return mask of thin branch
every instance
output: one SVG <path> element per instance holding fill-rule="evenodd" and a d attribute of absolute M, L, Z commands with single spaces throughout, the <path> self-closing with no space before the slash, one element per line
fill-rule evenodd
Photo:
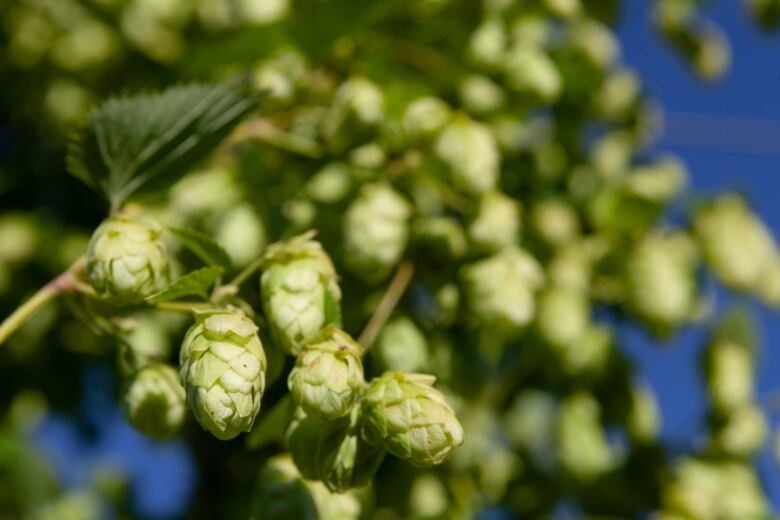
<path fill-rule="evenodd" d="M 258 118 L 246 122 L 239 126 L 224 147 L 229 150 L 241 142 L 253 140 L 262 142 L 284 150 L 314 159 L 322 158 L 324 152 L 321 145 L 317 142 L 299 135 L 292 134 L 278 128 L 266 119 Z"/>
<path fill-rule="evenodd" d="M 32 297 L 19 307 L 0 324 L 0 346 L 33 315 L 37 310 L 60 294 L 66 292 L 75 290 L 77 279 L 76 274 L 85 266 L 85 260 L 82 256 L 70 267 L 35 293 Z"/>
<path fill-rule="evenodd" d="M 359 337 L 358 341 L 366 351 L 372 345 L 380 331 L 392 313 L 406 289 L 412 278 L 414 273 L 414 265 L 408 260 L 401 264 L 382 298 L 377 306 L 373 315 Z"/>

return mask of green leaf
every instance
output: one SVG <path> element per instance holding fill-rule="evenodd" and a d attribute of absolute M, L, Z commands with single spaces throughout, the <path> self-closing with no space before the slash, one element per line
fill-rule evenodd
<path fill-rule="evenodd" d="M 197 256 L 209 266 L 219 266 L 226 270 L 230 268 L 231 264 L 231 260 L 227 252 L 210 236 L 202 232 L 188 228 L 169 227 L 168 229 L 182 244 L 186 248 Z"/>
<path fill-rule="evenodd" d="M 67 166 L 69 171 L 87 184 L 103 192 L 112 204 L 112 209 L 118 209 L 129 196 L 139 191 L 159 189 L 174 182 L 200 161 L 209 156 L 238 122 L 256 103 L 255 97 L 245 95 L 226 85 L 190 85 L 171 88 L 164 92 L 112 99 L 95 108 L 90 114 L 87 125 L 72 139 L 68 149 Z"/>
<path fill-rule="evenodd" d="M 222 267 L 214 266 L 197 269 L 178 278 L 174 281 L 166 288 L 156 294 L 149 296 L 146 300 L 153 303 L 169 301 L 175 300 L 184 296 L 191 296 L 195 295 L 200 296 L 207 297 L 209 290 L 223 271 Z"/>
<path fill-rule="evenodd" d="M 756 350 L 759 344 L 758 337 L 758 330 L 754 316 L 748 307 L 741 306 L 736 306 L 721 316 L 719 323 L 715 326 L 714 337 L 716 341 L 725 342 L 729 342 L 740 345 L 751 350 Z"/>
<path fill-rule="evenodd" d="M 247 437 L 246 445 L 249 450 L 257 450 L 273 443 L 283 443 L 286 431 L 295 412 L 296 404 L 288 393 L 272 407 L 269 412 L 261 417 Z"/>

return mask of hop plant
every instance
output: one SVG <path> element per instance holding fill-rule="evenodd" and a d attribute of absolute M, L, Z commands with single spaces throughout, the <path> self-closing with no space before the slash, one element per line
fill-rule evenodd
<path fill-rule="evenodd" d="M 136 372 L 127 383 L 124 393 L 123 406 L 127 419 L 137 430 L 146 435 L 158 439 L 166 439 L 172 437 L 180 431 L 185 419 L 185 392 L 178 379 L 176 370 L 171 366 L 156 363 L 147 366 Z"/>
<path fill-rule="evenodd" d="M 248 318 L 238 311 L 220 310 L 197 315 L 196 322 L 186 333 L 180 352 L 180 380 L 186 391 L 189 408 L 202 427 L 221 440 L 227 440 L 250 430 L 260 409 L 260 403 L 265 387 L 266 359 L 262 344 L 258 336 L 258 327 Z"/>
<path fill-rule="evenodd" d="M 363 399 L 363 436 L 370 444 L 383 446 L 389 452 L 418 466 L 431 466 L 443 463 L 463 441 L 463 430 L 454 413 L 442 394 L 432 386 L 435 381 L 433 376 L 422 374 L 407 374 L 399 372 L 387 372 L 372 381 Z"/>
<path fill-rule="evenodd" d="M 166 248 L 160 237 L 161 233 L 158 229 L 145 222 L 122 217 L 109 217 L 95 231 L 88 245 L 86 270 L 93 288 L 102 297 L 119 305 L 137 303 L 163 288 L 168 282 L 168 268 Z"/>
<path fill-rule="evenodd" d="M 306 346 L 298 355 L 295 366 L 289 375 L 288 384 L 291 394 L 300 407 L 309 415 L 331 420 L 347 415 L 358 398 L 365 384 L 362 362 L 362 347 L 348 335 L 332 325 L 323 330 L 319 338 Z"/>
<path fill-rule="evenodd" d="M 356 405 L 347 416 L 334 421 L 330 421 L 307 415 L 300 409 L 286 432 L 286 444 L 298 469 L 305 479 L 321 481 L 331 492 L 342 493 L 350 489 L 364 487 L 370 483 L 385 455 L 385 450 L 379 446 L 373 446 L 364 441 L 360 434 L 361 422 L 361 409 Z"/>
<path fill-rule="evenodd" d="M 343 228 L 345 255 L 345 265 L 356 274 L 370 283 L 376 283 L 386 278 L 401 258 L 409 237 L 409 220 L 411 209 L 407 201 L 387 184 L 378 183 L 364 186 L 357 197 L 348 208 L 344 217 Z"/>
<path fill-rule="evenodd" d="M 261 278 L 262 303 L 274 341 L 289 354 L 298 355 L 305 344 L 315 339 L 327 324 L 341 322 L 340 303 L 341 295 L 334 266 L 320 244 L 312 240 L 309 233 L 269 247 L 266 253 L 264 263 L 265 268 Z"/>

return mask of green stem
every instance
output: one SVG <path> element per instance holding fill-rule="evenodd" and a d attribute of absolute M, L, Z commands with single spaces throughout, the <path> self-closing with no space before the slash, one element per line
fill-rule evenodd
<path fill-rule="evenodd" d="M 239 273 L 228 285 L 238 287 L 241 285 L 261 267 L 264 261 L 262 257 L 252 262 Z"/>
<path fill-rule="evenodd" d="M 378 334 L 392 313 L 406 289 L 412 278 L 414 273 L 414 265 L 408 260 L 402 263 L 394 276 L 371 318 L 359 337 L 358 342 L 363 346 L 364 350 L 368 350 L 375 340 Z"/>
<path fill-rule="evenodd" d="M 317 142 L 304 137 L 286 132 L 278 128 L 268 121 L 263 119 L 256 119 L 247 122 L 238 129 L 231 145 L 247 140 L 257 140 L 284 150 L 314 159 L 322 158 L 323 152 L 321 145 Z"/>
<path fill-rule="evenodd" d="M 48 283 L 38 291 L 28 300 L 18 308 L 0 324 L 0 346 L 34 314 L 37 310 L 60 294 L 65 292 L 74 290 L 77 282 L 76 273 L 82 269 L 85 263 L 84 257 L 81 257 L 67 270 Z"/>
<path fill-rule="evenodd" d="M 200 302 L 179 302 L 173 301 L 171 302 L 162 302 L 154 303 L 153 306 L 158 309 L 164 311 L 191 313 L 199 309 L 204 309 L 209 307 L 209 304 Z"/>

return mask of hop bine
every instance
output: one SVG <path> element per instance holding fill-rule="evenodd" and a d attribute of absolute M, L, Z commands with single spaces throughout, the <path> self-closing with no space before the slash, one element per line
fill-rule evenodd
<path fill-rule="evenodd" d="M 249 431 L 260 408 L 260 403 L 265 387 L 266 357 L 258 334 L 258 328 L 251 320 L 238 311 L 221 310 L 197 316 L 196 322 L 186 334 L 180 353 L 180 380 L 186 391 L 188 405 L 199 423 L 219 439 L 226 440 L 236 437 L 239 433 Z"/>
<path fill-rule="evenodd" d="M 454 413 L 442 394 L 432 387 L 436 377 L 424 374 L 407 374 L 400 372 L 387 372 L 371 382 L 362 402 L 364 419 L 363 435 L 367 442 L 384 447 L 389 452 L 418 466 L 432 466 L 444 462 L 463 441 L 463 430 Z"/>
<path fill-rule="evenodd" d="M 168 280 L 168 269 L 166 248 L 160 237 L 161 231 L 147 223 L 122 217 L 111 217 L 103 222 L 95 231 L 89 243 L 87 254 L 86 271 L 94 289 L 102 297 L 118 305 L 136 304 L 164 287 Z"/>
<path fill-rule="evenodd" d="M 311 240 L 311 234 L 304 234 L 285 242 L 271 245 L 266 255 L 265 269 L 261 278 L 262 303 L 274 341 L 289 354 L 298 355 L 305 344 L 315 339 L 326 325 L 340 322 L 340 303 L 341 295 L 334 266 L 319 242 Z"/>
<path fill-rule="evenodd" d="M 331 420 L 347 415 L 356 401 L 365 384 L 362 363 L 362 348 L 349 335 L 333 326 L 328 326 L 318 340 L 304 348 L 298 356 L 296 363 L 288 378 L 288 385 L 294 399 L 307 414 Z"/>

